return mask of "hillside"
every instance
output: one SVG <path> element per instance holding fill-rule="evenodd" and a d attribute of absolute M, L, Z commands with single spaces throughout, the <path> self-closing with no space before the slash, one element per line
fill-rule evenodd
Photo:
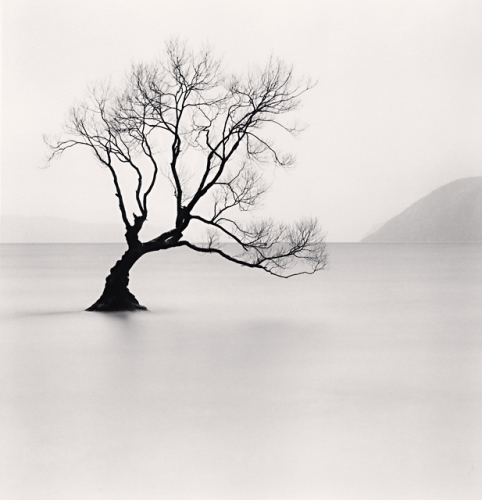
<path fill-rule="evenodd" d="M 123 242 L 123 228 L 122 224 L 89 224 L 77 222 L 55 217 L 41 217 L 7 216 L 3 215 L 0 220 L 0 241 L 3 243 L 89 243 L 93 242 L 106 243 L 114 243 Z"/>
<path fill-rule="evenodd" d="M 457 180 L 443 186 L 424 197 L 387 222 L 379 229 L 361 240 L 365 243 L 457 243 L 482 242 L 482 177 L 471 177 Z"/>
<path fill-rule="evenodd" d="M 125 244 L 125 230 L 121 220 L 117 223 L 87 223 L 70 220 L 59 217 L 52 217 L 8 215 L 1 215 L 0 220 L 0 243 L 121 243 Z M 151 222 L 141 231 L 141 240 L 145 241 L 160 234 L 166 227 Z"/>

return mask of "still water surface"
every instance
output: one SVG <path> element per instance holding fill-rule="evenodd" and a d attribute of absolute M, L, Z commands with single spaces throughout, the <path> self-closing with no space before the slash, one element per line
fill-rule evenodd
<path fill-rule="evenodd" d="M 331 244 L 331 269 L 313 276 L 281 280 L 255 270 L 243 269 L 215 257 L 199 256 L 182 250 L 147 255 L 132 272 L 131 289 L 150 312 L 107 314 L 82 312 L 99 296 L 106 273 L 124 249 L 118 245 L 2 245 L 0 365 L 0 497 L 15 500 L 113 499 L 220 500 L 480 500 L 482 487 L 482 245 L 393 245 Z"/>

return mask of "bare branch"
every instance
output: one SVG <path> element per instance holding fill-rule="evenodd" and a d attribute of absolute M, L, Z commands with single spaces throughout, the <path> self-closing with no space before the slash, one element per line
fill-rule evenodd
<path fill-rule="evenodd" d="M 87 147 L 99 163 L 108 169 L 112 177 L 129 247 L 151 251 L 178 246 L 187 246 L 197 251 L 215 253 L 244 266 L 263 269 L 272 274 L 284 277 L 315 272 L 326 267 L 326 254 L 322 236 L 315 219 L 306 219 L 292 225 L 276 224 L 269 219 L 240 222 L 235 215 L 244 212 L 243 221 L 251 211 L 258 207 L 268 187 L 263 168 L 266 163 L 284 167 L 294 165 L 294 157 L 284 152 L 274 139 L 280 133 L 297 134 L 301 127 L 288 123 L 285 118 L 298 108 L 301 96 L 314 85 L 308 80 L 295 80 L 292 68 L 273 58 L 263 67 L 255 67 L 244 75 L 227 76 L 208 47 L 194 52 L 184 43 L 174 39 L 166 44 L 165 59 L 149 64 L 138 64 L 131 67 L 122 85 L 115 87 L 110 83 L 96 85 L 90 89 L 85 100 L 71 109 L 62 137 L 46 140 L 50 150 L 49 161 L 78 146 Z M 163 178 L 158 172 L 165 174 L 173 188 L 176 217 L 172 228 L 149 242 L 141 243 L 137 237 L 147 217 L 155 187 Z M 204 225 L 207 231 L 205 243 L 200 246 L 180 238 L 192 221 Z M 221 242 L 226 239 L 236 244 L 242 253 L 236 256 L 221 250 Z M 128 217 L 128 207 L 133 207 L 134 214 Z M 290 272 L 295 264 L 301 269 Z"/>

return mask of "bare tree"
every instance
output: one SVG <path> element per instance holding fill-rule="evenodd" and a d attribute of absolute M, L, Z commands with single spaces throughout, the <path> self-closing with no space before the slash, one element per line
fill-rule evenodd
<path fill-rule="evenodd" d="M 272 58 L 264 68 L 254 69 L 242 78 L 224 75 L 219 61 L 214 58 L 210 50 L 190 51 L 185 44 L 175 41 L 167 44 L 165 60 L 154 64 L 139 64 L 132 67 L 121 89 L 113 89 L 109 84 L 90 89 L 86 101 L 71 108 L 63 134 L 57 139 L 45 139 L 50 149 L 49 161 L 73 147 L 82 146 L 89 148 L 97 159 L 111 174 L 120 211 L 126 231 L 127 250 L 109 272 L 102 295 L 88 310 L 103 311 L 144 309 L 128 289 L 130 268 L 146 253 L 177 247 L 187 247 L 197 252 L 214 253 L 236 264 L 261 269 L 280 277 L 314 273 L 326 266 L 325 246 L 316 219 L 306 219 L 292 225 L 277 224 L 271 220 L 246 219 L 245 214 L 257 206 L 267 188 L 263 178 L 263 165 L 268 162 L 282 167 L 292 165 L 294 158 L 282 152 L 268 139 L 276 126 L 288 133 L 296 133 L 298 128 L 285 124 L 281 118 L 298 107 L 300 96 L 312 87 L 309 81 L 295 82 L 291 68 Z M 175 219 L 171 228 L 150 241 L 140 242 L 139 234 L 147 219 L 151 195 L 156 184 L 165 176 L 174 188 Z M 205 243 L 197 244 L 184 237 L 188 225 L 205 225 L 206 236 Z M 225 250 L 222 242 L 236 243 L 235 252 Z"/>

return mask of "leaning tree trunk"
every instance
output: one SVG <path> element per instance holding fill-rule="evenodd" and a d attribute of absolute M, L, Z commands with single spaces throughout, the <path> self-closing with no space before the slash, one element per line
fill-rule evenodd
<path fill-rule="evenodd" d="M 128 289 L 129 277 L 129 271 L 138 259 L 142 256 L 144 252 L 134 249 L 128 249 L 110 271 L 109 277 L 107 276 L 104 290 L 100 298 L 91 306 L 86 311 L 123 311 L 146 310 L 146 307 L 140 305 L 136 298 Z"/>

